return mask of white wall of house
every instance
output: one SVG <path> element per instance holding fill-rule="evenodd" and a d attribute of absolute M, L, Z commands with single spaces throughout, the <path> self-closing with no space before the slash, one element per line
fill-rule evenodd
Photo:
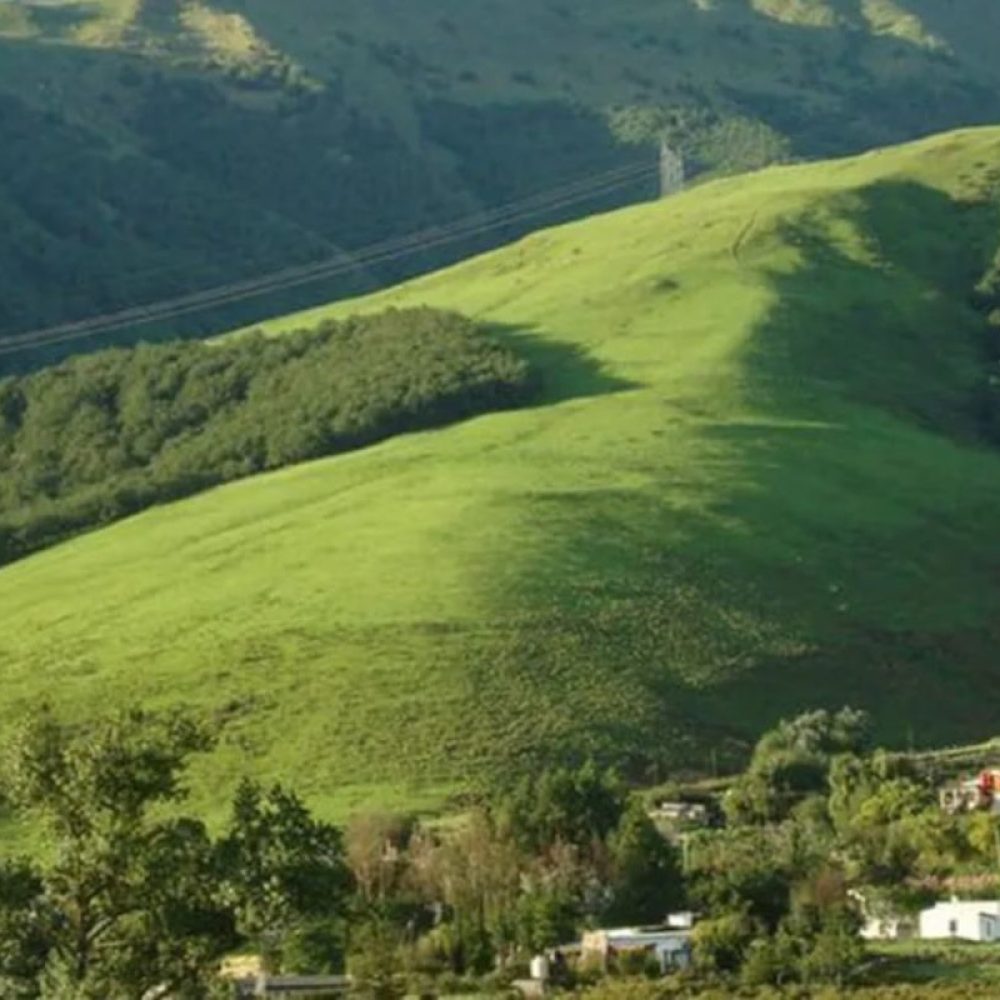
<path fill-rule="evenodd" d="M 919 923 L 921 938 L 934 940 L 955 939 L 979 942 L 1000 942 L 1000 901 L 952 901 L 938 903 L 933 907 L 921 912 Z"/>

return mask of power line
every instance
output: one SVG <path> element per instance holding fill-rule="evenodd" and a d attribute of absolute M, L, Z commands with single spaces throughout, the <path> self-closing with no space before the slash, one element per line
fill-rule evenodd
<path fill-rule="evenodd" d="M 0 344 L 0 354 L 94 335 L 134 324 L 170 319 L 206 308 L 215 307 L 258 295 L 280 291 L 315 281 L 327 279 L 376 264 L 385 263 L 451 242 L 471 237 L 636 182 L 645 174 L 651 174 L 651 167 L 634 165 L 550 191 L 491 211 L 479 213 L 443 227 L 433 227 L 408 236 L 376 243 L 351 255 L 341 254 L 336 257 L 156 303 L 14 336 Z"/>
<path fill-rule="evenodd" d="M 626 187 L 655 176 L 657 167 L 644 163 L 619 168 L 575 182 L 490 210 L 477 213 L 443 226 L 432 227 L 406 236 L 378 242 L 349 255 L 343 253 L 334 257 L 154 303 L 16 335 L 0 341 L 0 357 L 39 347 L 73 342 L 132 326 L 167 320 L 332 278 L 375 265 L 384 264 L 451 243 L 472 238 L 509 225 Z"/>
<path fill-rule="evenodd" d="M 383 264 L 455 242 L 467 239 L 628 186 L 655 175 L 657 168 L 644 163 L 623 167 L 568 184 L 485 212 L 480 212 L 444 226 L 436 226 L 402 237 L 375 243 L 350 255 L 342 254 L 314 263 L 291 268 L 154 303 L 16 335 L 0 341 L 0 357 L 35 348 L 73 342 L 128 327 L 169 320 L 201 311 L 335 277 L 378 264 Z"/>

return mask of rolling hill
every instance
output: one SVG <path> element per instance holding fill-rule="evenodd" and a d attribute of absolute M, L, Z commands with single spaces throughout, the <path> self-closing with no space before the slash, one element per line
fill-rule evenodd
<path fill-rule="evenodd" d="M 987 372 L 987 333 L 969 294 L 1000 242 L 1000 130 L 979 128 L 842 160 L 769 169 L 548 231 L 386 293 L 270 323 L 273 335 L 331 316 L 421 305 L 460 310 L 533 363 L 545 382 L 540 404 L 390 441 L 366 450 L 250 479 L 139 516 L 0 569 L 2 729 L 43 696 L 72 718 L 127 701 L 194 705 L 223 722 L 223 745 L 196 778 L 197 800 L 210 813 L 241 772 L 290 780 L 328 813 L 367 803 L 415 806 L 552 758 L 596 753 L 641 778 L 724 764 L 778 716 L 807 707 L 848 703 L 874 711 L 882 739 L 897 743 L 969 742 L 995 733 L 1000 560 L 996 530 L 1000 453 L 981 436 L 976 406 Z"/>
<path fill-rule="evenodd" d="M 537 3 L 533 0 L 345 0 L 334 7 L 324 0 L 5 0 L 0 12 L 0 337 L 339 255 L 540 193 L 630 162 L 655 163 L 652 145 L 665 127 L 696 169 L 726 173 L 782 159 L 854 152 L 952 127 L 1000 121 L 1000 74 L 994 57 L 1000 10 L 989 0 L 628 0 Z M 654 181 L 648 176 L 452 245 L 392 260 L 280 297 L 189 317 L 163 333 L 201 333 L 365 289 L 439 266 L 538 227 L 649 197 Z"/>

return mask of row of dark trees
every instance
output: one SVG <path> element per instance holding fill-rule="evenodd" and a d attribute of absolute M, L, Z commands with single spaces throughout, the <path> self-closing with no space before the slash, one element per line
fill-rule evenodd
<path fill-rule="evenodd" d="M 683 904 L 702 915 L 693 936 L 696 969 L 679 991 L 710 982 L 729 990 L 851 982 L 863 964 L 860 899 L 870 915 L 912 912 L 933 897 L 934 885 L 959 872 L 994 873 L 998 819 L 990 814 L 951 817 L 938 810 L 930 782 L 907 757 L 869 751 L 865 716 L 849 711 L 815 712 L 784 723 L 760 741 L 749 769 L 724 800 L 727 825 L 667 838 L 652 824 L 644 797 L 625 788 L 615 773 L 594 766 L 548 769 L 482 799 L 453 824 L 437 828 L 405 816 L 362 814 L 341 830 L 314 818 L 292 791 L 245 782 L 238 786 L 226 824 L 217 835 L 183 811 L 187 765 L 213 746 L 214 734 L 189 716 L 132 711 L 83 727 L 66 726 L 44 710 L 31 718 L 8 745 L 0 784 L 5 810 L 36 838 L 32 857 L 0 859 L 0 996 L 33 1000 L 124 1000 L 162 989 L 179 998 L 225 995 L 219 961 L 234 950 L 253 951 L 273 970 L 324 972 L 350 970 L 360 994 L 396 998 L 406 990 L 430 993 L 461 983 L 507 982 L 524 973 L 528 956 L 576 939 L 586 927 L 655 923 Z M 568 987 L 600 974 L 586 968 L 564 971 Z M 625 957 L 611 971 L 631 976 L 649 971 Z"/>
<path fill-rule="evenodd" d="M 476 413 L 513 406 L 528 399 L 534 387 L 526 364 L 455 314 L 422 309 L 355 318 L 278 338 L 256 334 L 215 344 L 184 342 L 107 351 L 74 359 L 29 375 L 0 380 L 0 564 L 80 531 L 227 481 L 367 445 L 395 434 L 441 425 Z"/>
<path fill-rule="evenodd" d="M 218 972 L 223 956 L 241 948 L 259 954 L 269 968 L 306 972 L 342 971 L 346 957 L 360 991 L 395 996 L 402 983 L 505 969 L 541 948 L 571 940 L 586 921 L 659 919 L 684 892 L 676 851 L 654 829 L 639 798 L 628 794 L 615 775 L 592 767 L 552 771 L 474 809 L 453 832 L 436 833 L 405 817 L 360 816 L 343 831 L 315 819 L 296 795 L 279 785 L 267 790 L 248 780 L 239 785 L 224 830 L 214 837 L 200 820 L 182 813 L 187 768 L 194 757 L 212 749 L 215 734 L 185 714 L 154 715 L 134 710 L 84 727 L 67 726 L 45 710 L 32 717 L 6 748 L 2 786 L 4 808 L 35 837 L 33 857 L 0 859 L 0 996 L 86 1000 L 129 1000 L 146 995 L 200 998 L 227 994 Z"/>

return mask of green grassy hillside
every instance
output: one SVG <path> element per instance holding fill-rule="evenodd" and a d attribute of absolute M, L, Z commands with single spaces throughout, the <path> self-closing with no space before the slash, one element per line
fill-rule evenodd
<path fill-rule="evenodd" d="M 461 310 L 533 362 L 546 379 L 542 403 L 253 479 L 144 514 L 0 570 L 2 721 L 6 726 L 43 695 L 78 718 L 124 700 L 197 705 L 225 722 L 223 746 L 198 779 L 199 802 L 210 809 L 240 772 L 282 776 L 332 812 L 363 802 L 419 804 L 544 757 L 596 752 L 645 777 L 726 760 L 777 717 L 804 707 L 847 702 L 872 709 L 889 743 L 966 742 L 995 734 L 1000 558 L 996 537 L 1000 455 L 979 438 L 974 404 L 985 377 L 985 324 L 967 301 L 999 241 L 1000 129 L 961 132 L 848 160 L 767 170 L 551 231 L 378 296 L 270 324 L 275 333 L 327 316 L 421 304 Z"/>
<path fill-rule="evenodd" d="M 0 336 L 198 289 L 296 263 L 321 259 L 526 197 L 625 163 L 655 162 L 654 141 L 666 124 L 697 170 L 746 168 L 777 159 L 851 152 L 948 128 L 1000 121 L 1000 77 L 992 41 L 1000 34 L 1000 9 L 990 0 L 713 0 L 578 0 L 570 5 L 526 0 L 419 0 L 181 0 L 5 0 L 0 12 Z M 282 298 L 251 302 L 241 311 L 189 316 L 171 333 L 204 331 L 345 294 L 449 262 L 537 227 L 647 197 L 655 181 L 649 177 L 447 248 L 400 259 Z"/>

